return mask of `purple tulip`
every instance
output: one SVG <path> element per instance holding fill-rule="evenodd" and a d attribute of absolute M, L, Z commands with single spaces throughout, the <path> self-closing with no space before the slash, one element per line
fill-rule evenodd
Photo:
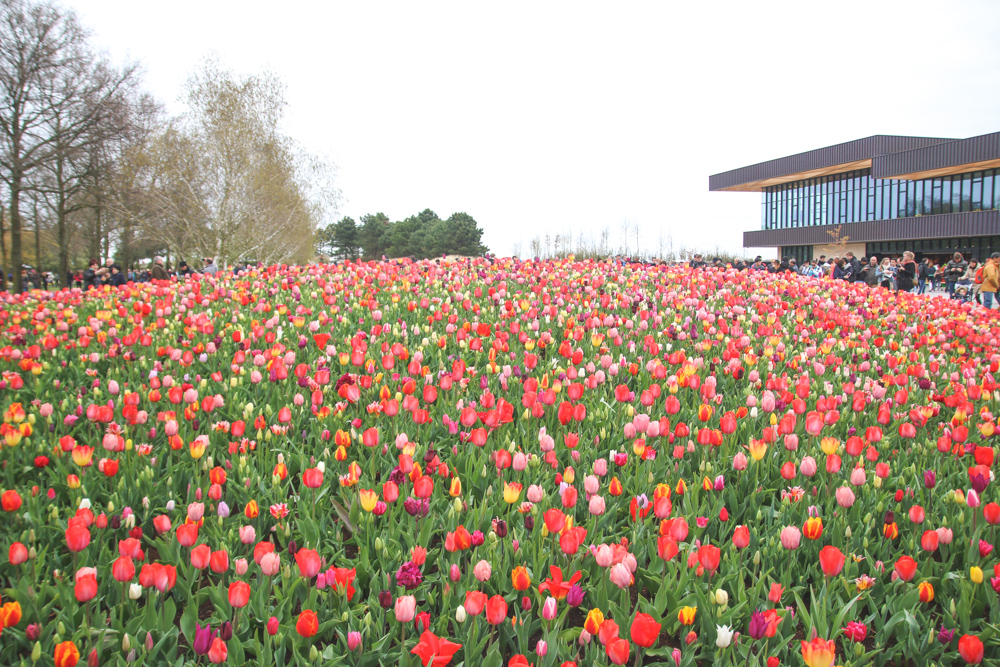
<path fill-rule="evenodd" d="M 929 489 L 933 489 L 936 484 L 936 473 L 932 470 L 926 470 L 923 475 L 925 487 Z"/>
<path fill-rule="evenodd" d="M 216 633 L 211 630 L 211 625 L 201 626 L 196 622 L 195 638 L 193 644 L 193 650 L 199 656 L 207 654 L 212 642 L 215 637 Z"/>
<path fill-rule="evenodd" d="M 754 611 L 751 616 L 751 619 L 749 624 L 748 633 L 753 639 L 758 640 L 765 636 L 768 624 L 763 614 L 759 611 Z"/>
<path fill-rule="evenodd" d="M 573 584 L 566 597 L 567 604 L 571 607 L 578 607 L 584 602 L 585 592 L 578 584 Z"/>

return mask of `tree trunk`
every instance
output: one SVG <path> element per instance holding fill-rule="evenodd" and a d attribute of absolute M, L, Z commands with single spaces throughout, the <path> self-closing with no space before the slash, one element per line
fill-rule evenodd
<path fill-rule="evenodd" d="M 4 211 L 1 205 L 0 208 L 0 291 L 5 291 L 7 288 L 7 275 L 6 266 L 7 266 L 5 233 L 4 226 Z"/>
<path fill-rule="evenodd" d="M 63 172 L 64 160 L 60 157 L 57 162 L 56 169 L 57 196 L 56 207 L 57 241 L 59 257 L 58 264 L 58 282 L 68 288 L 72 288 L 72 281 L 67 277 L 69 272 L 69 254 L 65 204 L 65 189 L 63 179 Z"/>
<path fill-rule="evenodd" d="M 10 189 L 11 193 L 10 207 L 11 225 L 11 272 L 14 292 L 19 294 L 23 292 L 23 283 L 21 273 L 21 269 L 23 262 L 21 240 L 21 219 L 19 209 L 22 179 L 22 174 L 16 170 L 11 175 Z"/>
<path fill-rule="evenodd" d="M 35 269 L 39 275 L 39 279 L 42 271 L 42 267 L 40 245 L 40 227 L 37 206 L 37 200 L 33 200 L 34 227 L 35 247 Z"/>

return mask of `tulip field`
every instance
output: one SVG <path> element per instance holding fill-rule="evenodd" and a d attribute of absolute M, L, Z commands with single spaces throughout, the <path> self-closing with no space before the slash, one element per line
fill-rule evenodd
<path fill-rule="evenodd" d="M 2 507 L 0 571 L 0 665 L 363 665 L 513 667 L 616 665 L 1000 665 L 1000 552 L 994 553 L 1000 502 L 994 478 L 1000 371 L 998 315 L 973 304 L 792 275 L 592 262 L 460 259 L 258 268 L 233 276 L 192 276 L 188 281 L 0 297 L 0 380 Z"/>

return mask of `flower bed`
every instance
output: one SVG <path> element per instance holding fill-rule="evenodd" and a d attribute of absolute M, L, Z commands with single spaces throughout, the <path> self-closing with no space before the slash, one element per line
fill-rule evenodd
<path fill-rule="evenodd" d="M 187 283 L 6 298 L 0 311 L 3 507 L 0 663 L 177 665 L 187 663 L 377 665 L 755 664 L 864 665 L 976 663 L 997 655 L 1000 564 L 993 551 L 1000 512 L 993 481 L 998 323 L 993 313 L 966 304 L 795 276 L 590 263 L 462 260 L 268 268 L 236 277 L 192 278 Z"/>

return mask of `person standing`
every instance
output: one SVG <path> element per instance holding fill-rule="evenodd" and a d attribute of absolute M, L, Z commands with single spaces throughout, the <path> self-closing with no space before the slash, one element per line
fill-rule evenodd
<path fill-rule="evenodd" d="M 928 282 L 930 282 L 933 290 L 933 281 L 935 272 L 935 268 L 929 259 L 925 257 L 920 264 L 918 268 L 918 294 L 924 294 L 926 291 Z"/>
<path fill-rule="evenodd" d="M 979 287 L 983 300 L 983 306 L 988 309 L 992 308 L 994 297 L 1000 287 L 1000 252 L 994 252 L 985 264 L 983 268 L 983 281 Z"/>
<path fill-rule="evenodd" d="M 974 299 L 977 303 L 981 303 L 980 284 L 976 282 L 976 275 L 980 268 L 977 258 L 974 257 L 969 260 L 966 271 L 959 280 L 956 286 L 964 286 L 967 288 L 970 301 Z"/>
<path fill-rule="evenodd" d="M 957 283 L 963 277 L 968 267 L 968 263 L 964 259 L 961 253 L 956 252 L 951 260 L 947 264 L 944 270 L 944 274 L 949 296 L 950 297 L 954 296 L 955 287 Z"/>
<path fill-rule="evenodd" d="M 97 259 L 91 259 L 86 270 L 83 273 L 82 280 L 84 289 L 94 289 L 98 287 L 100 283 L 100 278 L 98 274 L 99 269 L 99 263 Z"/>
<path fill-rule="evenodd" d="M 851 278 L 848 279 L 852 281 L 860 279 L 860 274 L 862 266 L 860 260 L 854 255 L 853 251 L 848 251 L 846 254 L 845 260 L 850 266 Z"/>
<path fill-rule="evenodd" d="M 914 258 L 914 254 L 910 251 L 905 251 L 897 275 L 897 286 L 900 291 L 908 292 L 912 292 L 917 278 L 917 267 Z"/>
<path fill-rule="evenodd" d="M 864 267 L 862 278 L 867 285 L 874 287 L 879 284 L 879 267 L 876 256 L 872 255 L 870 258 L 868 264 Z"/>
<path fill-rule="evenodd" d="M 879 266 L 877 273 L 877 280 L 879 285 L 886 289 L 894 290 L 896 287 L 896 267 L 892 265 L 890 258 L 886 257 Z"/>
<path fill-rule="evenodd" d="M 165 281 L 169 280 L 169 276 L 164 267 L 164 261 L 162 256 L 155 256 L 152 268 L 150 274 L 152 280 L 160 280 Z"/>

